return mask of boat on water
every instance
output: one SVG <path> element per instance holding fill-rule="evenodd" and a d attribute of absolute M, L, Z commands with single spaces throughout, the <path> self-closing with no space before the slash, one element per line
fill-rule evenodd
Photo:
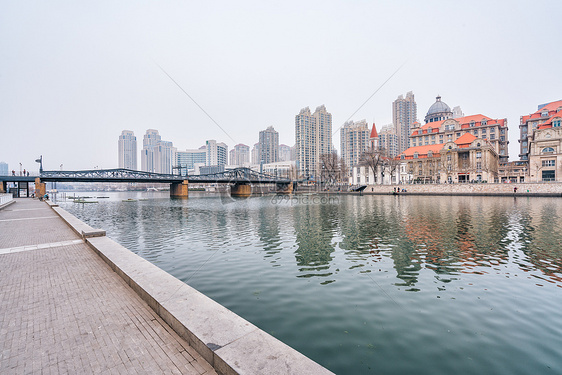
<path fill-rule="evenodd" d="M 138 201 L 136 199 L 129 198 L 127 199 L 121 201 L 123 202 L 134 202 Z"/>

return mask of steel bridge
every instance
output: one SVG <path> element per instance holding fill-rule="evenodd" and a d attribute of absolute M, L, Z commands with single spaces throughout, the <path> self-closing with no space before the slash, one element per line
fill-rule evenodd
<path fill-rule="evenodd" d="M 113 182 L 136 183 L 178 183 L 186 180 L 190 183 L 262 183 L 266 184 L 277 183 L 285 184 L 291 182 L 291 179 L 278 177 L 254 171 L 248 168 L 238 168 L 218 173 L 202 175 L 189 175 L 185 176 L 170 174 L 164 174 L 124 169 L 117 169 L 70 171 L 44 171 L 38 175 L 34 176 L 0 176 L 0 181 L 15 182 L 33 182 L 38 177 L 43 182 Z"/>
<path fill-rule="evenodd" d="M 6 191 L 7 183 L 17 183 L 18 187 L 27 190 L 29 182 L 36 182 L 36 178 L 43 184 L 47 182 L 94 182 L 117 183 L 169 183 L 173 192 L 172 195 L 187 195 L 187 184 L 191 183 L 220 184 L 229 184 L 237 188 L 244 185 L 261 184 L 276 184 L 278 188 L 286 190 L 288 186 L 293 184 L 289 178 L 282 178 L 254 171 L 249 168 L 238 168 L 218 173 L 199 175 L 189 175 L 185 176 L 170 174 L 163 174 L 125 169 L 100 169 L 77 171 L 42 171 L 39 175 L 31 176 L 0 176 L 0 192 Z M 176 188 L 182 184 L 185 185 L 185 192 L 179 193 Z M 292 191 L 292 185 L 289 190 Z"/>

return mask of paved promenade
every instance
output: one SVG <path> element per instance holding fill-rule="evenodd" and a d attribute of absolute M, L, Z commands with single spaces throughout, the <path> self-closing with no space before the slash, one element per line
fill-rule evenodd
<path fill-rule="evenodd" d="M 191 347 L 162 321 L 134 291 L 97 255 L 44 203 L 30 199 L 18 199 L 15 203 L 0 211 L 0 374 L 86 374 L 90 373 L 129 374 L 216 374 L 212 367 Z"/>

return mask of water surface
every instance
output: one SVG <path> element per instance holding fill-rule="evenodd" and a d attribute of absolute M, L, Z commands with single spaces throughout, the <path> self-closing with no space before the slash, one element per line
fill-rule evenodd
<path fill-rule="evenodd" d="M 94 227 L 105 229 L 111 238 L 192 286 L 266 331 L 338 374 L 523 374 L 562 373 L 562 200 L 554 198 L 436 197 L 400 196 L 333 196 L 329 199 L 311 196 L 291 198 L 258 197 L 235 201 L 193 192 L 187 200 L 169 199 L 165 193 L 104 193 L 110 199 L 100 199 L 96 205 L 59 202 L 61 206 Z M 129 196 L 149 199 L 145 201 L 121 202 Z"/>

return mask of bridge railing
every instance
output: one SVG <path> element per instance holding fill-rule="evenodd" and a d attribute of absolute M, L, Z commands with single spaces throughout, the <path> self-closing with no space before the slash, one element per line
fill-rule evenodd
<path fill-rule="evenodd" d="M 0 206 L 1 206 L 13 200 L 13 195 L 11 194 L 2 193 L 1 195 L 0 193 Z"/>

